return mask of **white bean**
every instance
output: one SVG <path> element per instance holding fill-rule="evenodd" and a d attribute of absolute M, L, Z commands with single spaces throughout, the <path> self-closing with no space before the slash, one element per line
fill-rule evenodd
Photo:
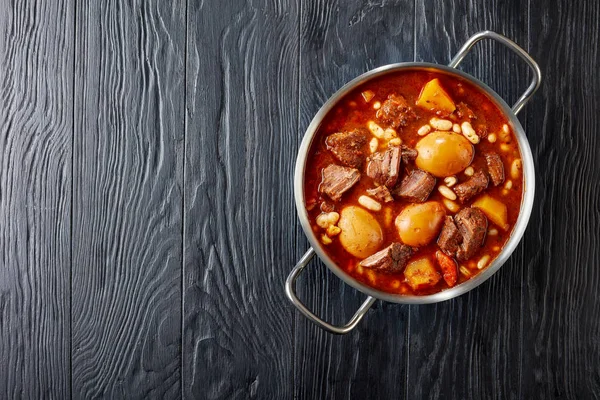
<path fill-rule="evenodd" d="M 380 211 L 382 207 L 380 203 L 368 196 L 362 195 L 358 198 L 358 200 L 359 204 L 368 209 L 374 211 Z"/>
<path fill-rule="evenodd" d="M 450 200 L 456 200 L 457 196 L 456 195 L 451 189 L 444 185 L 440 185 L 438 188 L 438 192 L 439 191 L 441 195 Z"/>
<path fill-rule="evenodd" d="M 510 190 L 512 188 L 513 182 L 510 180 L 509 180 L 505 183 L 504 187 L 506 190 Z"/>
<path fill-rule="evenodd" d="M 453 123 L 449 120 L 441 119 L 434 117 L 430 119 L 430 124 L 434 129 L 442 131 L 448 131 L 452 129 L 453 125 Z"/>
<path fill-rule="evenodd" d="M 507 144 L 506 143 L 502 143 L 501 145 L 500 143 L 500 149 L 505 152 L 506 152 L 510 151 L 511 147 Z"/>
<path fill-rule="evenodd" d="M 494 228 L 492 228 L 488 231 L 488 235 L 493 236 L 499 235 L 498 234 L 498 230 Z"/>
<path fill-rule="evenodd" d="M 400 146 L 402 144 L 402 140 L 400 138 L 397 137 L 392 139 L 388 142 L 389 147 L 390 146 Z"/>
<path fill-rule="evenodd" d="M 505 133 L 508 134 L 510 133 L 510 130 L 508 125 L 506 124 L 504 124 L 502 128 Z"/>
<path fill-rule="evenodd" d="M 373 104 L 373 108 L 377 110 L 381 107 L 381 103 L 378 101 L 377 101 Z"/>
<path fill-rule="evenodd" d="M 445 183 L 447 187 L 451 187 L 455 185 L 457 182 L 457 178 L 454 176 L 449 176 L 444 179 L 444 183 Z"/>
<path fill-rule="evenodd" d="M 461 128 L 459 124 L 453 124 L 452 130 L 456 133 L 462 133 Z"/>
<path fill-rule="evenodd" d="M 418 135 L 421 136 L 427 135 L 431 130 L 431 127 L 428 125 L 423 125 L 422 128 L 421 126 L 417 132 Z"/>
<path fill-rule="evenodd" d="M 375 153 L 377 151 L 379 144 L 378 138 L 373 137 L 369 143 L 369 149 L 371 153 Z"/>
<path fill-rule="evenodd" d="M 391 128 L 388 128 L 384 130 L 384 135 L 383 139 L 387 141 L 391 140 L 397 137 L 397 134 L 395 130 Z"/>
<path fill-rule="evenodd" d="M 384 139 L 384 129 L 376 123 L 373 121 L 367 121 L 367 126 L 370 132 L 376 137 L 380 139 Z"/>
<path fill-rule="evenodd" d="M 463 122 L 461 126 L 462 132 L 462 133 L 470 142 L 474 144 L 478 144 L 480 140 L 479 136 L 476 133 L 469 122 Z"/>
<path fill-rule="evenodd" d="M 514 159 L 511 165 L 511 176 L 513 179 L 517 179 L 520 177 L 522 168 L 522 163 L 521 159 Z"/>
<path fill-rule="evenodd" d="M 467 167 L 464 171 L 464 174 L 468 176 L 473 176 L 474 174 L 474 168 L 471 166 Z"/>
<path fill-rule="evenodd" d="M 497 139 L 497 137 L 495 133 L 492 133 L 488 135 L 488 141 L 491 143 L 495 143 Z"/>
<path fill-rule="evenodd" d="M 462 274 L 467 277 L 470 277 L 471 275 L 470 271 L 464 266 L 460 266 L 459 271 L 460 269 L 461 274 Z"/>
<path fill-rule="evenodd" d="M 477 266 L 478 269 L 483 269 L 488 263 L 490 259 L 490 257 L 489 255 L 485 255 L 478 261 Z"/>
<path fill-rule="evenodd" d="M 451 211 L 456 213 L 457 212 L 460 210 L 460 205 L 448 199 L 444 198 L 443 201 L 444 205 Z"/>

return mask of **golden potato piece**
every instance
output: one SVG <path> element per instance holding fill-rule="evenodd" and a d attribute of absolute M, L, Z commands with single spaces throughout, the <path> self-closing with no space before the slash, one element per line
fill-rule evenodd
<path fill-rule="evenodd" d="M 441 280 L 441 276 L 430 259 L 425 257 L 410 262 L 406 267 L 404 273 L 407 282 L 413 290 L 417 290 L 422 289 L 436 285 Z"/>
<path fill-rule="evenodd" d="M 383 241 L 383 233 L 379 223 L 369 212 L 362 208 L 357 206 L 348 206 L 341 211 L 338 226 L 341 230 L 339 237 L 340 242 L 346 251 L 359 258 L 365 258 L 376 252 L 380 247 Z"/>
<path fill-rule="evenodd" d="M 437 177 L 441 178 L 453 175 L 465 169 L 471 163 L 474 153 L 473 145 L 463 136 L 452 132 L 435 131 L 424 137 L 417 143 L 415 147 L 418 153 L 415 163 L 419 168 L 424 170 Z"/>
<path fill-rule="evenodd" d="M 435 78 L 427 83 L 423 88 L 416 103 L 416 105 L 427 110 L 442 111 L 450 114 L 457 108 L 451 98 L 442 87 L 439 79 Z"/>
<path fill-rule="evenodd" d="M 439 202 L 431 201 L 420 204 L 412 204 L 404 208 L 396 219 L 395 224 L 402 242 L 410 246 L 420 247 L 426 245 L 436 238 L 442 226 L 446 214 L 443 206 Z"/>
<path fill-rule="evenodd" d="M 500 201 L 486 194 L 484 194 L 478 198 L 475 202 L 473 202 L 472 206 L 480 209 L 492 222 L 505 231 L 509 230 L 509 225 L 507 219 L 507 206 Z"/>

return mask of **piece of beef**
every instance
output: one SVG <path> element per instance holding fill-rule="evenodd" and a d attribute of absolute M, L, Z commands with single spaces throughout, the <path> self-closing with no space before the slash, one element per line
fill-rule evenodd
<path fill-rule="evenodd" d="M 416 115 L 412 108 L 403 96 L 394 94 L 390 94 L 387 99 L 383 103 L 381 107 L 376 113 L 376 117 L 384 123 L 393 128 L 396 129 L 402 126 L 406 126 L 408 122 L 416 118 Z"/>
<path fill-rule="evenodd" d="M 428 172 L 418 169 L 414 169 L 406 176 L 405 176 L 400 185 L 393 193 L 398 196 L 412 202 L 425 202 L 429 197 L 436 184 L 436 178 Z"/>
<path fill-rule="evenodd" d="M 327 213 L 335 211 L 335 205 L 332 203 L 327 201 L 323 201 L 320 205 L 320 210 L 325 213 Z"/>
<path fill-rule="evenodd" d="M 371 189 L 367 189 L 367 193 L 373 197 L 385 203 L 386 203 L 390 202 L 394 200 L 389 190 L 386 186 L 381 186 Z"/>
<path fill-rule="evenodd" d="M 505 177 L 504 170 L 504 166 L 501 157 L 496 153 L 486 153 L 485 156 L 489 174 L 492 182 L 494 186 L 498 186 L 504 181 Z"/>
<path fill-rule="evenodd" d="M 452 257 L 455 257 L 457 250 L 458 252 L 459 247 L 462 242 L 462 237 L 451 216 L 446 216 L 440 235 L 437 241 L 438 245 L 443 252 Z"/>
<path fill-rule="evenodd" d="M 406 164 L 409 164 L 409 162 L 414 161 L 418 155 L 418 153 L 416 149 L 409 148 L 408 146 L 402 144 L 401 148 L 402 162 Z"/>
<path fill-rule="evenodd" d="M 474 113 L 464 102 L 461 102 L 456 105 L 456 112 L 455 110 L 456 115 L 459 119 L 463 119 L 464 118 L 469 120 L 477 119 L 476 115 Z"/>
<path fill-rule="evenodd" d="M 468 180 L 458 185 L 454 186 L 454 190 L 460 201 L 463 203 L 467 201 L 487 188 L 489 181 L 487 175 L 483 170 L 479 170 Z"/>
<path fill-rule="evenodd" d="M 378 152 L 371 155 L 368 159 L 368 163 L 366 173 L 370 177 L 376 182 L 381 185 L 385 185 L 390 188 L 397 184 L 400 172 L 401 151 L 400 147 L 394 146 L 383 152 Z"/>
<path fill-rule="evenodd" d="M 368 141 L 368 132 L 366 128 L 359 128 L 349 132 L 340 132 L 334 133 L 328 136 L 325 141 L 328 150 L 330 150 L 337 159 L 344 165 L 356 168 L 360 167 L 364 162 L 367 152 L 366 146 Z"/>
<path fill-rule="evenodd" d="M 332 200 L 337 201 L 341 200 L 342 195 L 359 181 L 361 174 L 357 169 L 331 164 L 322 170 L 322 180 L 319 186 L 319 191 L 329 196 Z"/>
<path fill-rule="evenodd" d="M 380 251 L 361 261 L 359 265 L 365 268 L 373 269 L 384 272 L 401 272 L 408 262 L 408 261 L 412 255 L 413 251 L 411 247 L 400 243 L 392 243 L 391 245 Z"/>
<path fill-rule="evenodd" d="M 456 253 L 456 258 L 460 261 L 465 261 L 471 258 L 484 243 L 485 237 L 487 231 L 488 223 L 487 219 L 483 212 L 477 208 L 468 207 L 463 209 L 456 214 L 454 218 L 455 223 L 462 237 L 462 243 Z"/>

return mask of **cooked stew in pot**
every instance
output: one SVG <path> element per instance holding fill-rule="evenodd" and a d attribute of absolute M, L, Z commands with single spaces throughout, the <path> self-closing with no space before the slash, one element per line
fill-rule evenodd
<path fill-rule="evenodd" d="M 310 148 L 305 173 L 305 202 L 311 224 L 325 251 L 337 265 L 359 281 L 385 292 L 420 295 L 431 294 L 459 284 L 471 278 L 489 265 L 505 245 L 518 218 L 523 192 L 522 163 L 518 145 L 506 118 L 495 104 L 479 89 L 460 78 L 428 70 L 415 69 L 392 73 L 367 82 L 343 98 L 325 117 Z"/>

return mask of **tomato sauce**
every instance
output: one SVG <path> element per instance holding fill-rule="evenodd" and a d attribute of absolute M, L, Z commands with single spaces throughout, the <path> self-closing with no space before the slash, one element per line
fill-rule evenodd
<path fill-rule="evenodd" d="M 477 267 L 478 260 L 489 254 L 490 263 L 500 252 L 510 236 L 518 217 L 523 193 L 522 172 L 517 179 L 511 176 L 511 164 L 516 159 L 521 159 L 517 142 L 512 132 L 506 133 L 507 119 L 496 105 L 480 90 L 468 82 L 457 77 L 427 70 L 416 69 L 391 73 L 366 82 L 341 99 L 323 120 L 309 151 L 306 167 L 304 187 L 305 191 L 305 202 L 312 228 L 318 239 L 323 235 L 324 230 L 316 224 L 316 217 L 321 214 L 320 205 L 323 201 L 333 203 L 337 212 L 350 205 L 359 205 L 358 197 L 365 194 L 367 190 L 375 187 L 373 180 L 365 174 L 361 167 L 361 180 L 344 194 L 340 201 L 334 202 L 319 191 L 322 169 L 330 164 L 340 164 L 325 145 L 325 138 L 332 133 L 366 127 L 368 121 L 377 121 L 375 104 L 384 102 L 390 94 L 400 94 L 412 105 L 417 117 L 406 126 L 397 129 L 397 133 L 403 144 L 413 149 L 421 137 L 417 133 L 418 129 L 436 115 L 433 111 L 414 106 L 425 84 L 435 78 L 439 80 L 446 91 L 456 104 L 464 101 L 477 117 L 472 126 L 482 128 L 487 135 L 483 134 L 479 143 L 474 145 L 475 151 L 471 165 L 475 170 L 487 167 L 483 154 L 492 151 L 500 155 L 503 161 L 506 179 L 504 183 L 496 187 L 490 184 L 484 192 L 507 205 L 509 229 L 505 231 L 488 220 L 488 231 L 484 244 L 473 257 L 466 261 L 458 263 L 458 285 L 484 270 Z M 441 291 L 449 287 L 442 278 L 433 286 L 417 290 L 408 285 L 403 272 L 391 273 L 358 267 L 360 259 L 349 254 L 334 235 L 329 244 L 321 244 L 322 248 L 338 266 L 351 276 L 369 286 L 390 293 L 424 295 Z M 383 203 L 381 211 L 371 213 L 380 224 L 384 235 L 382 248 L 400 240 L 394 221 L 397 215 L 410 203 L 396 197 L 393 202 Z M 439 248 L 434 239 L 430 244 L 417 249 L 411 258 L 430 257 L 435 265 L 435 254 Z M 428 200 L 443 203 L 444 198 L 436 189 L 444 180 L 439 178 Z M 459 184 L 470 178 L 460 171 L 455 175 Z M 368 90 L 374 92 L 374 97 L 367 102 L 361 93 Z M 470 206 L 477 197 L 463 204 L 457 203 L 462 208 Z M 487 139 L 493 133 L 497 138 L 493 144 Z M 447 216 L 456 214 L 445 207 Z M 505 188 L 510 179 L 513 187 Z"/>

